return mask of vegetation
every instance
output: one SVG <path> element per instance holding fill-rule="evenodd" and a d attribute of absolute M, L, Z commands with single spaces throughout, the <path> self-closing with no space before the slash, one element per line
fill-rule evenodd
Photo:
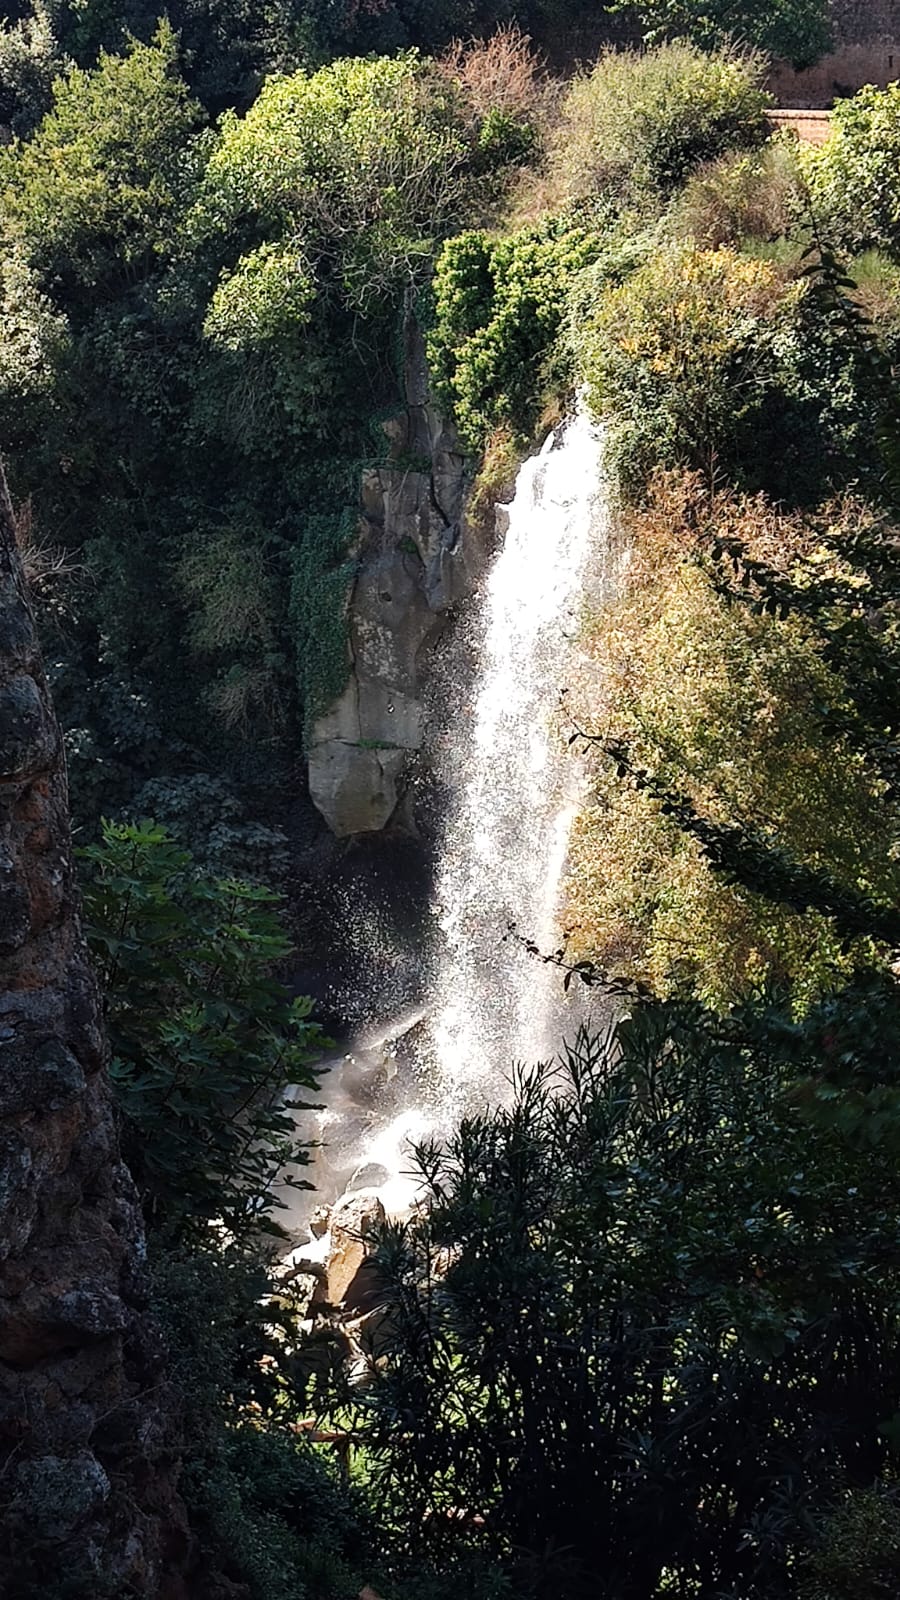
<path fill-rule="evenodd" d="M 881 91 L 869 86 L 836 106 L 828 141 L 819 158 L 810 163 L 809 178 L 813 199 L 833 235 L 845 248 L 856 249 L 877 246 L 896 253 L 900 239 L 900 215 L 889 175 L 896 151 L 900 146 L 900 89 L 896 83 Z"/>
<path fill-rule="evenodd" d="M 890 673 L 895 600 L 880 591 L 880 578 L 864 564 L 896 535 L 853 501 L 830 507 L 819 518 L 779 515 L 762 498 L 706 497 L 698 479 L 658 478 L 650 506 L 631 520 L 632 553 L 619 600 L 594 615 L 588 628 L 593 659 L 579 697 L 590 707 L 597 682 L 606 686 L 605 737 L 597 751 L 594 796 L 578 822 L 572 867 L 570 916 L 575 944 L 617 973 L 638 975 L 659 990 L 691 981 L 706 998 L 725 1001 L 768 979 L 790 982 L 800 998 L 867 956 L 865 943 L 815 910 L 770 903 L 758 860 L 754 880 L 721 885 L 698 830 L 684 831 L 674 793 L 718 827 L 736 826 L 887 908 L 897 901 L 894 855 L 896 820 L 875 731 L 870 746 L 856 705 L 868 673 Z M 833 635 L 869 637 L 879 660 L 868 669 L 856 658 L 853 690 L 831 642 Z M 773 601 L 749 573 L 771 560 L 800 605 Z M 748 584 L 736 593 L 726 551 L 747 559 Z M 808 605 L 820 580 L 830 588 L 827 616 Z M 653 775 L 638 787 L 616 776 L 623 757 L 630 771 Z M 861 558 L 851 563 L 842 552 L 850 544 Z"/>
<path fill-rule="evenodd" d="M 436 392 L 453 411 L 464 445 L 476 453 L 496 427 L 506 424 L 521 441 L 531 437 L 548 392 L 559 379 L 559 334 L 565 312 L 567 279 L 590 262 L 598 247 L 594 236 L 581 226 L 554 221 L 495 240 L 483 232 L 465 232 L 448 241 L 437 264 L 434 281 L 435 315 L 428 342 Z"/>
<path fill-rule="evenodd" d="M 642 24 L 646 41 L 652 44 L 665 37 L 689 37 L 707 48 L 731 40 L 752 45 L 791 62 L 798 69 L 810 66 L 828 49 L 831 39 L 829 8 L 825 0 L 636 0 L 634 7 Z M 624 1 L 617 9 L 624 9 Z"/>
<path fill-rule="evenodd" d="M 763 88 L 764 59 L 728 48 L 709 54 L 683 40 L 647 53 L 612 51 L 603 54 L 591 72 L 575 79 L 565 97 L 557 140 L 557 163 L 566 175 L 567 197 L 580 202 L 610 193 L 618 200 L 640 204 L 673 194 L 698 165 L 738 146 L 760 144 L 766 133 L 764 114 L 769 99 Z"/>
<path fill-rule="evenodd" d="M 822 1017 L 792 1028 L 776 1010 L 753 1005 L 716 1016 L 694 1003 L 644 1003 L 606 1044 L 583 1036 L 560 1068 L 523 1071 L 508 1110 L 464 1121 L 449 1148 L 418 1153 L 431 1202 L 423 1217 L 385 1232 L 379 1252 L 396 1326 L 391 1357 L 373 1376 L 371 1446 L 378 1494 L 412 1549 L 439 1541 L 449 1563 L 460 1548 L 486 1546 L 509 1567 L 515 1594 L 563 1597 L 716 1593 L 749 1599 L 795 1595 L 798 1564 L 816 1517 L 846 1487 L 890 1473 L 893 1454 L 882 1424 L 896 1409 L 900 1372 L 895 1336 L 898 1195 L 891 1144 L 859 1144 L 810 1117 L 803 1085 L 822 1068 Z M 830 1527 L 812 1569 L 824 1585 L 838 1573 L 852 1524 L 848 1508 Z M 883 1034 L 864 1064 L 883 1083 L 897 1068 Z M 891 1564 L 890 1501 L 884 1500 L 879 1544 L 862 1561 Z M 897 1030 L 896 995 L 890 983 L 884 999 Z M 480 1509 L 461 1528 L 457 1506 Z"/>
<path fill-rule="evenodd" d="M 276 917 L 277 897 L 263 888 L 235 880 L 220 880 L 197 873 L 189 853 L 179 848 L 160 827 L 148 822 L 138 825 L 104 823 L 102 842 L 84 849 L 89 940 L 108 999 L 113 1080 L 124 1115 L 124 1149 L 151 1223 L 172 1243 L 194 1234 L 207 1243 L 211 1224 L 221 1225 L 237 1244 L 277 1226 L 278 1188 L 291 1182 L 287 1172 L 307 1157 L 298 1143 L 292 1110 L 305 1104 L 295 1096 L 318 1088 L 311 1066 L 322 1040 L 319 1028 L 308 1021 L 312 1007 L 307 999 L 291 999 L 270 973 L 291 948 Z"/>
<path fill-rule="evenodd" d="M 39 1 L 0 33 L 0 115 L 14 136 L 0 151 L 0 425 L 56 696 L 67 730 L 93 951 L 105 990 L 125 1148 L 148 1220 L 154 1299 L 185 1399 L 185 1492 L 197 1538 L 197 1594 L 239 1590 L 255 1600 L 347 1600 L 370 1584 L 395 1600 L 665 1600 L 839 1600 L 894 1592 L 897 1564 L 900 1013 L 898 1009 L 898 595 L 900 274 L 895 205 L 896 92 L 868 90 L 842 104 L 821 152 L 767 134 L 764 49 L 809 62 L 827 42 L 818 3 L 638 5 L 650 50 L 604 50 L 592 68 L 555 83 L 520 27 L 563 31 L 583 7 L 399 0 L 152 7 Z M 384 459 L 384 421 L 402 402 L 398 350 L 414 316 L 425 335 L 436 396 L 486 495 L 578 388 L 602 425 L 623 553 L 616 600 L 583 616 L 581 666 L 564 704 L 587 783 L 570 859 L 567 945 L 545 957 L 614 1004 L 610 1037 L 580 1036 L 562 1065 L 520 1069 L 508 1106 L 464 1121 L 447 1148 L 419 1151 L 428 1204 L 377 1242 L 384 1303 L 353 1335 L 372 1359 L 347 1367 L 344 1328 L 311 1342 L 304 1293 L 274 1262 L 282 1189 L 305 1165 L 288 1096 L 317 1094 L 321 1031 L 278 979 L 291 948 L 282 923 L 292 846 L 277 822 L 306 726 L 343 688 L 361 467 Z M 347 1448 L 350 1478 L 310 1436 L 317 1422 Z"/>

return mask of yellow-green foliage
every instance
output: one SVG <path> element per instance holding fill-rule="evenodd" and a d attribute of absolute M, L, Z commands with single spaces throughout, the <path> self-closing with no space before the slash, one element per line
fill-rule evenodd
<path fill-rule="evenodd" d="M 309 306 L 315 294 L 315 282 L 297 246 L 267 243 L 244 256 L 235 272 L 221 280 L 214 294 L 204 322 L 204 334 L 230 350 L 253 349 L 304 326 L 309 321 Z"/>
<path fill-rule="evenodd" d="M 626 737 L 638 764 L 660 775 L 667 787 L 684 794 L 712 821 L 756 828 L 797 859 L 832 872 L 838 880 L 892 902 L 900 891 L 900 871 L 892 856 L 897 821 L 886 801 L 885 785 L 844 735 L 827 727 L 821 708 L 845 704 L 843 686 L 823 661 L 820 646 L 804 622 L 761 614 L 719 598 L 697 559 L 699 526 L 753 543 L 757 550 L 786 552 L 813 572 L 821 558 L 814 535 L 800 519 L 777 516 L 764 501 L 721 497 L 711 512 L 694 479 L 658 479 L 650 508 L 629 522 L 633 548 L 621 598 L 591 617 L 586 630 L 592 665 L 579 696 L 581 725 Z M 658 802 L 619 779 L 604 758 L 596 757 L 591 798 L 575 829 L 570 882 L 570 916 L 577 949 L 614 968 L 647 979 L 663 991 L 679 980 L 694 980 L 703 996 L 718 1002 L 731 998 L 747 983 L 770 977 L 793 980 L 801 997 L 813 993 L 832 965 L 845 959 L 835 932 L 819 914 L 796 915 L 721 881 L 702 859 L 697 844 L 662 813 Z M 862 512 L 849 505 L 834 513 L 849 533 Z"/>
<path fill-rule="evenodd" d="M 896 253 L 900 248 L 900 187 L 897 176 L 900 159 L 900 84 L 894 82 L 882 91 L 869 85 L 852 98 L 838 101 L 833 112 L 830 136 L 822 148 L 810 151 L 805 159 L 813 204 L 823 230 L 832 241 L 846 249 L 856 250 L 877 246 Z"/>
<path fill-rule="evenodd" d="M 601 296 L 594 317 L 575 334 L 592 410 L 610 418 L 613 442 L 628 487 L 639 487 L 657 464 L 681 464 L 710 471 L 718 457 L 728 457 L 732 439 L 762 403 L 775 375 L 775 347 L 787 328 L 800 290 L 785 286 L 773 264 L 742 256 L 730 249 L 704 250 L 674 245 L 656 252 L 625 283 Z"/>
<path fill-rule="evenodd" d="M 611 192 L 623 200 L 641 204 L 657 202 L 673 193 L 693 169 L 731 149 L 761 142 L 767 132 L 764 113 L 769 99 L 763 87 L 763 59 L 727 48 L 708 53 L 682 40 L 645 52 L 604 52 L 591 73 L 575 79 L 564 101 L 561 122 L 551 159 L 566 198 L 576 201 Z"/>
<path fill-rule="evenodd" d="M 153 45 L 132 44 L 126 57 L 102 55 L 95 71 L 72 70 L 53 85 L 53 106 L 29 141 L 16 141 L 0 155 L 0 212 L 4 226 L 21 244 L 32 265 L 49 277 L 57 275 L 85 286 L 102 285 L 107 291 L 172 251 L 191 174 L 185 143 L 199 124 L 200 114 L 178 73 L 176 40 L 169 25 L 162 23 Z"/>
<path fill-rule="evenodd" d="M 448 226 L 460 206 L 468 151 L 462 106 L 452 84 L 412 53 L 392 59 L 340 60 L 315 73 L 270 79 L 245 118 L 230 114 L 223 119 L 221 141 L 210 160 L 194 227 L 203 235 L 248 222 L 281 240 L 298 245 L 309 259 L 320 259 L 359 308 L 396 286 L 416 263 L 427 260 L 431 241 Z M 238 263 L 238 275 L 259 274 L 256 254 Z"/>
<path fill-rule="evenodd" d="M 0 393 L 8 393 L 21 406 L 34 396 L 51 389 L 55 364 L 68 343 L 68 332 L 65 321 L 37 286 L 34 275 L 18 253 L 7 252 L 0 262 L 0 324 L 4 333 L 0 345 Z"/>

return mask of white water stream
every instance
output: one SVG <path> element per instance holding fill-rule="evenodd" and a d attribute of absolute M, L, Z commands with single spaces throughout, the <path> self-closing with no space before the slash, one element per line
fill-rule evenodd
<path fill-rule="evenodd" d="M 609 516 L 599 432 L 580 410 L 520 470 L 501 548 L 487 576 L 468 639 L 476 664 L 470 703 L 446 741 L 443 776 L 450 798 L 441 839 L 435 901 L 435 957 L 422 1020 L 416 1019 L 413 1069 L 379 1111 L 377 1092 L 367 1115 L 324 1082 L 329 1105 L 319 1135 L 361 1167 L 360 1181 L 376 1183 L 389 1210 L 402 1210 L 410 1201 L 408 1141 L 446 1129 L 466 1111 L 502 1099 L 513 1062 L 548 1058 L 558 1051 L 565 1022 L 560 972 L 530 956 L 519 941 L 505 937 L 511 924 L 543 950 L 557 946 L 560 889 L 581 777 L 559 728 L 559 699 L 576 656 L 585 593 L 601 594 L 608 566 Z M 402 1027 L 373 1032 L 335 1077 L 384 1064 Z"/>
<path fill-rule="evenodd" d="M 432 1014 L 435 1048 L 445 1101 L 455 1115 L 487 1096 L 498 1097 L 513 1061 L 544 1058 L 559 1049 L 561 979 L 558 969 L 537 962 L 518 941 L 504 938 L 510 925 L 545 951 L 559 943 L 559 894 L 580 779 L 559 728 L 559 701 L 577 648 L 585 586 L 607 543 L 607 508 L 602 486 L 600 436 L 582 412 L 548 438 L 541 453 L 526 462 L 519 473 L 505 540 L 486 582 L 481 621 L 480 662 L 471 717 L 452 744 L 450 779 L 457 800 L 446 821 L 437 891 L 443 954 L 438 970 Z"/>

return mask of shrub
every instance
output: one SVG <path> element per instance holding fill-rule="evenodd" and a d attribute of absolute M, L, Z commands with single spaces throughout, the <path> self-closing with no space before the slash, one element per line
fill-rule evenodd
<path fill-rule="evenodd" d="M 499 28 L 487 37 L 454 42 L 437 61 L 437 68 L 453 83 L 459 86 L 477 118 L 483 120 L 494 112 L 525 124 L 534 123 L 540 114 L 545 86 L 545 69 L 541 57 L 533 48 L 529 37 L 514 23 Z"/>
<path fill-rule="evenodd" d="M 225 116 L 221 139 L 209 162 L 195 227 L 213 234 L 248 225 L 305 251 L 312 264 L 328 262 L 329 275 L 336 263 L 346 296 L 359 310 L 401 288 L 410 273 L 425 265 L 430 241 L 451 226 L 460 213 L 469 150 L 457 95 L 447 83 L 412 53 L 393 59 L 343 60 L 317 72 L 269 80 L 246 117 Z M 251 260 L 258 281 L 261 263 L 257 254 Z M 251 265 L 243 260 L 237 270 L 245 276 Z"/>
<path fill-rule="evenodd" d="M 197 1593 L 208 1594 L 200 1575 L 211 1571 L 224 1576 L 252 1600 L 342 1600 L 359 1592 L 364 1574 L 354 1565 L 361 1559 L 365 1519 L 364 1503 L 340 1479 L 332 1452 L 322 1452 L 293 1430 L 303 1399 L 293 1386 L 291 1355 L 300 1339 L 297 1312 L 283 1286 L 275 1282 L 261 1263 L 234 1249 L 201 1247 L 195 1243 L 191 1249 L 154 1250 L 151 1261 L 152 1307 L 168 1338 L 168 1374 L 180 1394 L 183 1431 L 183 1462 L 179 1485 L 197 1544 Z"/>
<path fill-rule="evenodd" d="M 805 1566 L 801 1577 L 800 1592 L 802 1600 L 891 1600 L 900 1586 L 900 1509 L 895 1485 L 889 1484 L 853 1490 L 822 1524 L 817 1548 Z"/>
<path fill-rule="evenodd" d="M 0 22 L 0 125 L 10 128 L 15 135 L 27 136 L 50 108 L 54 78 L 73 63 L 66 61 L 54 32 L 52 12 L 45 0 L 36 0 L 33 12 L 14 22 L 5 19 Z"/>
<path fill-rule="evenodd" d="M 737 500 L 722 494 L 706 505 L 691 482 L 659 480 L 650 509 L 630 521 L 632 551 L 619 598 L 591 616 L 585 632 L 594 666 L 585 675 L 576 716 L 580 726 L 612 731 L 628 745 L 636 766 L 659 775 L 666 790 L 687 796 L 702 816 L 755 830 L 795 860 L 823 870 L 882 905 L 892 905 L 900 888 L 893 850 L 894 809 L 877 753 L 868 753 L 860 725 L 884 728 L 884 707 L 865 705 L 867 679 L 891 695 L 891 605 L 872 629 L 887 642 L 875 661 L 866 665 L 866 607 L 879 611 L 869 580 L 840 557 L 842 545 L 863 547 L 878 520 L 851 503 L 809 520 L 776 514 L 764 500 Z M 567 910 L 576 952 L 663 990 L 688 982 L 716 1002 L 770 978 L 790 983 L 807 1000 L 834 970 L 872 958 L 872 944 L 857 938 L 848 957 L 845 935 L 817 911 L 799 912 L 767 899 L 761 875 L 757 886 L 723 881 L 665 803 L 617 777 L 614 762 L 596 758 L 590 799 L 574 829 Z M 758 560 L 773 560 L 807 596 L 816 582 L 836 583 L 840 602 L 818 629 L 798 616 L 771 615 L 776 605 L 738 603 L 703 564 L 713 540 L 742 542 Z M 836 659 L 830 652 L 830 634 L 859 635 L 858 656 Z"/>
<path fill-rule="evenodd" d="M 833 110 L 830 136 L 824 146 L 806 156 L 812 201 L 823 233 L 846 250 L 855 251 L 875 246 L 896 254 L 900 249 L 900 194 L 896 179 L 900 150 L 900 84 L 894 83 L 882 91 L 869 85 L 852 98 L 839 100 Z"/>
<path fill-rule="evenodd" d="M 447 242 L 438 261 L 434 283 L 435 314 L 427 343 L 435 390 L 452 411 L 465 446 L 476 454 L 494 429 L 507 425 L 519 440 L 528 440 L 540 413 L 560 350 L 557 342 L 564 313 L 569 282 L 596 255 L 597 245 L 592 233 L 561 220 L 551 220 L 510 236 L 493 239 L 483 232 L 465 232 Z"/>
<path fill-rule="evenodd" d="M 52 407 L 55 383 L 70 346 L 70 335 L 66 320 L 38 287 L 34 275 L 18 252 L 6 250 L 0 266 L 0 324 L 4 333 L 0 352 L 0 414 L 5 448 L 20 447 L 28 442 L 31 432 L 45 423 L 48 409 Z"/>
<path fill-rule="evenodd" d="M 279 897 L 260 886 L 198 875 L 190 855 L 153 823 L 104 825 L 102 842 L 81 852 L 88 869 L 85 894 L 89 942 L 109 998 L 109 1025 L 114 1057 L 110 1073 L 125 1117 L 124 1148 L 151 1222 L 166 1238 L 208 1238 L 210 1221 L 218 1218 L 235 1240 L 277 1229 L 275 1189 L 289 1163 L 305 1161 L 285 1093 L 290 1088 L 315 1089 L 317 1081 L 310 1065 L 322 1038 L 310 1021 L 311 1001 L 291 998 L 272 975 L 272 967 L 291 949 L 275 913 Z"/>
<path fill-rule="evenodd" d="M 620 287 L 611 289 L 600 301 L 595 319 L 580 332 L 580 355 L 592 409 L 609 420 L 611 443 L 627 491 L 636 493 L 657 464 L 684 464 L 710 473 L 731 468 L 748 444 L 748 425 L 759 417 L 778 379 L 778 344 L 790 327 L 790 313 L 798 292 L 786 289 L 771 264 L 742 257 L 725 248 L 711 251 L 675 247 L 657 252 Z"/>
<path fill-rule="evenodd" d="M 747 238 L 773 241 L 788 235 L 800 214 L 804 192 L 804 183 L 797 155 L 798 145 L 793 136 L 776 136 L 759 150 L 723 156 L 694 172 L 673 204 L 668 225 L 676 238 L 691 238 L 698 248 L 715 250 L 725 245 L 736 246 Z"/>
<path fill-rule="evenodd" d="M 162 24 L 154 45 L 133 44 L 124 58 L 102 55 L 94 72 L 73 69 L 53 84 L 53 105 L 27 144 L 16 141 L 0 157 L 0 202 L 4 219 L 45 282 L 63 281 L 72 293 L 102 288 L 105 294 L 116 292 L 151 264 L 171 252 L 188 189 L 190 169 L 184 149 L 199 123 L 199 113 L 178 73 L 176 43 L 170 28 Z"/>
<path fill-rule="evenodd" d="M 543 61 L 516 23 L 498 29 L 487 38 L 454 42 L 437 63 L 438 72 L 459 90 L 474 117 L 476 146 L 488 168 L 525 161 L 535 152 L 544 118 L 549 85 Z"/>
<path fill-rule="evenodd" d="M 542 1600 L 699 1593 L 791 1600 L 797 1556 L 807 1545 L 810 1513 L 831 1503 L 836 1482 L 879 1470 L 888 1451 L 879 1431 L 900 1390 L 894 1322 L 900 1202 L 893 1145 L 859 1151 L 835 1132 L 811 1126 L 785 1088 L 822 1064 L 821 1027 L 798 1030 L 775 1007 L 749 1007 L 724 1018 L 691 1004 L 634 1006 L 612 1042 L 579 1039 L 558 1069 L 520 1069 L 508 1108 L 467 1118 L 445 1148 L 427 1147 L 418 1156 L 429 1202 L 411 1222 L 384 1233 L 378 1259 L 389 1284 L 389 1342 L 367 1395 L 376 1493 L 406 1542 L 452 1564 L 469 1548 L 487 1548 L 502 1557 L 516 1592 Z M 873 1038 L 870 1063 L 888 1079 L 897 1071 L 894 1034 L 889 1060 Z"/>
<path fill-rule="evenodd" d="M 315 294 L 315 282 L 297 248 L 268 243 L 243 257 L 235 271 L 221 280 L 213 295 L 204 323 L 204 332 L 208 338 L 234 351 L 248 350 L 271 343 L 306 326 L 310 317 L 309 306 Z"/>
<path fill-rule="evenodd" d="M 603 53 L 591 74 L 575 79 L 563 104 L 561 120 L 550 159 L 558 173 L 562 190 L 574 201 L 609 194 L 626 203 L 655 207 L 674 193 L 694 169 L 730 150 L 763 142 L 767 131 L 764 113 L 768 102 L 761 58 L 726 48 L 709 55 L 683 41 L 642 54 L 631 51 Z"/>

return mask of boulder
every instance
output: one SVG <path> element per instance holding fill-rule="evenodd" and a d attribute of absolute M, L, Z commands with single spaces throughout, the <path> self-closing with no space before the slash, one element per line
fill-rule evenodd
<path fill-rule="evenodd" d="M 404 750 L 390 748 L 371 748 L 334 739 L 312 746 L 309 757 L 309 782 L 311 798 L 337 838 L 383 829 L 397 808 L 399 798 L 398 781 L 404 762 Z"/>
<path fill-rule="evenodd" d="M 377 1271 L 371 1260 L 373 1249 L 369 1236 L 371 1230 L 385 1222 L 385 1209 L 378 1195 L 370 1190 L 344 1195 L 332 1209 L 330 1249 L 323 1278 L 317 1285 L 311 1301 L 311 1307 L 328 1306 L 346 1311 L 366 1312 L 376 1307 L 380 1293 Z"/>
<path fill-rule="evenodd" d="M 349 1183 L 347 1192 L 351 1193 L 363 1190 L 371 1190 L 379 1188 L 390 1180 L 390 1174 L 387 1168 L 378 1162 L 368 1162 L 357 1169 Z"/>

